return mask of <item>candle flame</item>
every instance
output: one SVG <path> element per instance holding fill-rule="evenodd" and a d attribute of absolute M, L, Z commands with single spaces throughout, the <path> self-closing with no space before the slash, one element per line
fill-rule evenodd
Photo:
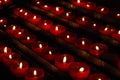
<path fill-rule="evenodd" d="M 33 19 L 36 19 L 37 17 L 38 16 L 34 16 Z"/>
<path fill-rule="evenodd" d="M 79 70 L 79 72 L 84 72 L 85 68 L 83 67 L 82 66 Z"/>
<path fill-rule="evenodd" d="M 120 30 L 119 29 L 118 34 L 120 34 Z"/>
<path fill-rule="evenodd" d="M 44 5 L 45 8 L 49 7 L 47 6 L 49 5 Z"/>
<path fill-rule="evenodd" d="M 52 55 L 52 53 L 53 52 L 49 51 L 49 54 Z"/>
<path fill-rule="evenodd" d="M 98 80 L 103 80 L 100 78 L 98 78 Z"/>
<path fill-rule="evenodd" d="M 7 49 L 9 48 L 5 47 L 4 48 L 4 53 L 7 53 Z"/>
<path fill-rule="evenodd" d="M 23 12 L 23 9 L 20 9 L 19 12 Z"/>
<path fill-rule="evenodd" d="M 10 53 L 9 58 L 10 59 L 12 59 L 12 55 Z"/>
<path fill-rule="evenodd" d="M 93 26 L 95 27 L 96 25 L 94 22 Z"/>
<path fill-rule="evenodd" d="M 64 55 L 63 62 L 64 63 L 66 63 L 67 59 L 66 55 L 65 57 Z"/>
<path fill-rule="evenodd" d="M 70 12 L 68 12 L 67 11 L 66 16 L 69 16 Z"/>
<path fill-rule="evenodd" d="M 82 41 L 82 45 L 85 45 L 85 41 Z"/>
<path fill-rule="evenodd" d="M 24 15 L 28 15 L 28 12 L 25 12 Z"/>
<path fill-rule="evenodd" d="M 77 3 L 80 3 L 82 1 L 78 0 L 77 1 Z"/>
<path fill-rule="evenodd" d="M 0 22 L 3 22 L 3 19 L 1 19 Z"/>
<path fill-rule="evenodd" d="M 15 30 L 16 28 L 16 26 L 13 26 L 12 29 Z"/>
<path fill-rule="evenodd" d="M 109 29 L 107 27 L 103 30 L 107 31 Z"/>
<path fill-rule="evenodd" d="M 3 0 L 6 2 L 7 2 L 7 0 Z"/>
<path fill-rule="evenodd" d="M 58 31 L 58 26 L 57 27 L 56 25 L 55 30 Z"/>
<path fill-rule="evenodd" d="M 35 69 L 33 72 L 34 77 L 35 76 L 37 75 L 37 71 Z"/>
<path fill-rule="evenodd" d="M 99 50 L 99 46 L 97 46 L 95 47 L 97 51 Z"/>
<path fill-rule="evenodd" d="M 60 7 L 56 7 L 56 11 L 59 11 Z"/>
<path fill-rule="evenodd" d="M 67 35 L 67 38 L 70 38 L 70 35 Z"/>
<path fill-rule="evenodd" d="M 88 4 L 85 6 L 89 8 L 91 6 Z"/>
<path fill-rule="evenodd" d="M 18 32 L 18 34 L 22 34 L 22 32 Z"/>
<path fill-rule="evenodd" d="M 43 47 L 42 44 L 39 44 L 39 48 L 42 48 Z"/>
<path fill-rule="evenodd" d="M 7 26 L 8 25 L 4 25 L 5 29 Z"/>
<path fill-rule="evenodd" d="M 40 4 L 40 1 L 35 2 L 38 4 Z"/>
<path fill-rule="evenodd" d="M 22 61 L 21 63 L 20 61 L 19 68 L 22 69 L 23 65 Z"/>
<path fill-rule="evenodd" d="M 120 16 L 119 12 L 117 15 L 118 16 Z"/>
<path fill-rule="evenodd" d="M 105 8 L 101 8 L 101 12 L 103 12 Z"/>
<path fill-rule="evenodd" d="M 44 25 L 45 26 L 48 24 L 45 22 Z"/>
<path fill-rule="evenodd" d="M 82 17 L 82 21 L 85 21 L 85 17 Z"/>
<path fill-rule="evenodd" d="M 30 38 L 31 37 L 27 36 L 27 40 L 30 40 Z"/>

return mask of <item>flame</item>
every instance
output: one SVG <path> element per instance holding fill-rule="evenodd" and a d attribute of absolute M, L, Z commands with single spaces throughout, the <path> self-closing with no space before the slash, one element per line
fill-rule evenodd
<path fill-rule="evenodd" d="M 1 19 L 0 22 L 3 22 L 3 19 Z"/>
<path fill-rule="evenodd" d="M 99 50 L 99 46 L 97 46 L 94 48 L 98 51 Z"/>
<path fill-rule="evenodd" d="M 23 9 L 20 9 L 19 12 L 23 12 Z"/>
<path fill-rule="evenodd" d="M 96 25 L 94 22 L 93 26 L 95 27 Z"/>
<path fill-rule="evenodd" d="M 55 30 L 58 31 L 58 26 L 57 27 L 56 25 Z"/>
<path fill-rule="evenodd" d="M 82 45 L 85 45 L 85 41 L 82 41 Z"/>
<path fill-rule="evenodd" d="M 4 53 L 7 53 L 7 49 L 9 48 L 5 47 L 4 48 Z"/>
<path fill-rule="evenodd" d="M 39 48 L 42 48 L 43 47 L 42 44 L 39 44 Z"/>
<path fill-rule="evenodd" d="M 45 8 L 49 7 L 47 6 L 49 5 L 44 5 Z"/>
<path fill-rule="evenodd" d="M 7 2 L 7 0 L 3 0 L 6 2 Z"/>
<path fill-rule="evenodd" d="M 105 8 L 101 8 L 102 13 L 103 12 Z"/>
<path fill-rule="evenodd" d="M 77 3 L 80 3 L 82 1 L 78 0 L 77 1 Z"/>
<path fill-rule="evenodd" d="M 35 76 L 37 75 L 37 71 L 35 69 L 33 72 L 34 77 Z"/>
<path fill-rule="evenodd" d="M 83 67 L 82 66 L 79 70 L 79 72 L 84 72 L 85 68 Z"/>
<path fill-rule="evenodd" d="M 82 21 L 85 21 L 85 17 L 82 17 Z"/>
<path fill-rule="evenodd" d="M 67 38 L 70 38 L 70 35 L 67 35 Z"/>
<path fill-rule="evenodd" d="M 53 52 L 49 51 L 49 54 L 52 55 L 52 53 Z"/>
<path fill-rule="evenodd" d="M 107 27 L 103 30 L 107 31 L 109 29 Z"/>
<path fill-rule="evenodd" d="M 45 22 L 44 25 L 45 26 L 48 24 Z"/>
<path fill-rule="evenodd" d="M 88 5 L 87 3 L 86 7 L 90 7 L 89 3 Z"/>
<path fill-rule="evenodd" d="M 59 11 L 60 7 L 56 7 L 56 11 Z"/>
<path fill-rule="evenodd" d="M 18 34 L 22 34 L 22 32 L 18 32 Z"/>
<path fill-rule="evenodd" d="M 10 53 L 9 58 L 10 59 L 12 59 L 12 55 Z"/>
<path fill-rule="evenodd" d="M 21 63 L 20 61 L 19 68 L 22 69 L 23 65 L 22 61 Z"/>
<path fill-rule="evenodd" d="M 120 16 L 119 12 L 117 15 L 118 16 Z"/>
<path fill-rule="evenodd" d="M 103 80 L 100 78 L 98 78 L 98 80 Z"/>
<path fill-rule="evenodd" d="M 118 34 L 120 34 L 120 30 L 119 29 Z"/>
<path fill-rule="evenodd" d="M 34 16 L 33 19 L 36 19 L 37 17 L 38 16 Z"/>
<path fill-rule="evenodd" d="M 16 26 L 13 26 L 12 29 L 15 30 L 16 28 Z"/>
<path fill-rule="evenodd" d="M 64 63 L 66 63 L 67 59 L 66 55 L 65 57 L 64 55 L 63 62 Z"/>
<path fill-rule="evenodd" d="M 69 16 L 70 12 L 68 12 L 67 11 L 66 16 Z"/>
<path fill-rule="evenodd" d="M 30 38 L 31 37 L 27 36 L 27 40 L 30 40 Z"/>
<path fill-rule="evenodd" d="M 40 1 L 35 2 L 38 4 L 40 4 Z"/>
<path fill-rule="evenodd" d="M 24 15 L 28 15 L 28 12 L 25 12 Z"/>

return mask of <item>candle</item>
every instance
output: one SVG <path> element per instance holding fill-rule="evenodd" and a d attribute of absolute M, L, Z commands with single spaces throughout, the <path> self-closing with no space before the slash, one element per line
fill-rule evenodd
<path fill-rule="evenodd" d="M 76 18 L 76 22 L 81 25 L 84 25 L 85 26 L 90 24 L 91 22 L 91 21 L 88 17 L 84 16 L 79 16 L 81 17 Z"/>
<path fill-rule="evenodd" d="M 84 3 L 83 7 L 90 10 L 95 10 L 96 6 L 97 5 L 93 2 L 88 2 Z"/>
<path fill-rule="evenodd" d="M 87 2 L 84 0 L 71 0 L 72 4 L 76 5 L 77 6 L 82 6 L 85 5 L 83 4 Z"/>
<path fill-rule="evenodd" d="M 58 36 L 65 32 L 66 30 L 65 26 L 64 26 L 58 24 L 54 25 L 52 28 L 51 26 L 50 32 L 55 35 Z"/>
<path fill-rule="evenodd" d="M 99 29 L 99 32 L 106 35 L 110 35 L 115 32 L 116 32 L 116 30 L 114 26 L 107 25 L 102 27 Z"/>
<path fill-rule="evenodd" d="M 63 35 L 62 33 L 60 37 L 64 40 L 70 43 L 75 43 L 77 36 L 75 33 L 71 32 L 64 32 Z"/>
<path fill-rule="evenodd" d="M 3 1 L 0 0 L 0 6 L 3 5 Z"/>
<path fill-rule="evenodd" d="M 36 41 L 36 36 L 31 34 L 26 34 L 20 38 L 20 41 L 24 44 L 30 46 L 31 46 L 32 43 Z"/>
<path fill-rule="evenodd" d="M 44 51 L 48 50 L 48 45 L 40 41 L 36 41 L 38 42 L 34 42 L 31 47 L 33 51 L 34 51 L 38 54 L 42 56 Z"/>
<path fill-rule="evenodd" d="M 115 17 L 119 19 L 120 19 L 120 13 L 116 13 Z"/>
<path fill-rule="evenodd" d="M 35 14 L 31 14 L 29 18 L 27 19 L 30 23 L 37 24 L 41 21 L 41 16 Z"/>
<path fill-rule="evenodd" d="M 75 62 L 71 64 L 69 69 L 69 73 L 72 78 L 76 80 L 86 80 L 86 77 L 87 79 L 90 73 L 90 69 L 89 65 L 85 64 L 87 63 L 81 62 Z"/>
<path fill-rule="evenodd" d="M 120 40 L 120 30 L 118 30 L 118 31 L 113 33 L 111 36 L 116 39 L 119 40 Z"/>
<path fill-rule="evenodd" d="M 79 38 L 76 42 L 75 45 L 79 48 L 84 50 L 88 50 L 88 49 L 90 45 L 91 43 L 92 45 L 92 41 L 90 39 L 82 37 L 83 38 Z"/>
<path fill-rule="evenodd" d="M 34 0 L 32 1 L 33 5 L 34 5 L 38 7 L 39 7 L 44 3 L 40 0 Z"/>
<path fill-rule="evenodd" d="M 39 27 L 47 31 L 49 31 L 53 25 L 53 22 L 47 19 L 45 19 L 41 21 L 38 25 Z"/>
<path fill-rule="evenodd" d="M 97 74 L 92 74 L 90 75 L 88 80 L 110 80 L 110 79 L 107 75 L 100 73 L 95 73 Z"/>
<path fill-rule="evenodd" d="M 7 19 L 3 17 L 0 17 L 0 26 L 2 26 L 6 24 L 7 23 Z"/>
<path fill-rule="evenodd" d="M 10 65 L 12 64 L 19 60 L 20 60 L 20 55 L 16 53 L 12 53 L 8 55 L 3 58 L 3 63 L 8 67 L 12 66 Z"/>
<path fill-rule="evenodd" d="M 54 14 L 60 15 L 63 14 L 64 10 L 64 8 L 62 7 L 57 6 L 52 8 L 51 9 Z"/>
<path fill-rule="evenodd" d="M 7 56 L 12 53 L 12 52 L 11 48 L 10 48 L 6 46 L 0 46 L 0 61 L 3 61 L 3 59 L 6 55 Z"/>
<path fill-rule="evenodd" d="M 17 16 L 21 17 L 23 14 L 24 16 L 24 14 L 27 10 L 23 8 L 15 8 L 14 10 L 14 14 Z"/>
<path fill-rule="evenodd" d="M 108 14 L 109 13 L 109 9 L 106 7 L 102 6 L 98 6 L 96 9 L 97 12 L 104 14 Z"/>
<path fill-rule="evenodd" d="M 64 71 L 68 71 L 69 67 L 70 66 L 73 61 L 74 63 L 74 57 L 72 55 L 66 54 L 58 54 L 56 55 L 55 56 L 55 66 L 61 70 Z"/>
<path fill-rule="evenodd" d="M 18 61 L 16 62 L 12 64 L 11 63 L 10 70 L 16 77 L 21 77 L 25 76 L 29 68 L 29 66 L 28 62 L 24 61 Z"/>
<path fill-rule="evenodd" d="M 99 29 L 102 25 L 98 23 L 94 22 L 91 23 L 93 24 L 90 24 L 89 28 L 93 30 L 99 30 Z"/>
<path fill-rule="evenodd" d="M 95 55 L 93 56 L 99 57 L 106 53 L 107 53 L 108 49 L 108 48 L 105 44 L 99 43 L 94 43 L 89 46 L 89 50 L 90 54 Z"/>
<path fill-rule="evenodd" d="M 3 0 L 2 4 L 3 2 L 3 5 L 8 5 L 12 3 L 12 0 Z"/>
<path fill-rule="evenodd" d="M 42 68 L 32 67 L 31 69 L 30 67 L 27 73 L 24 78 L 26 79 L 24 80 L 44 80 L 45 74 L 44 70 Z"/>
<path fill-rule="evenodd" d="M 72 12 L 68 11 L 67 11 L 61 16 L 66 19 L 72 20 L 75 16 Z"/>
<path fill-rule="evenodd" d="M 42 3 L 41 8 L 45 10 L 50 10 L 51 8 L 51 6 L 47 4 L 43 4 Z"/>

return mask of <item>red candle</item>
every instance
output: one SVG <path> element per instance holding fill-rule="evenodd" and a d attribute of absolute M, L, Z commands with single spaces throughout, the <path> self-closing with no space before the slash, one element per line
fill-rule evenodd
<path fill-rule="evenodd" d="M 116 32 L 116 30 L 114 26 L 106 25 L 108 26 L 101 27 L 99 30 L 99 32 L 106 35 L 110 35 L 115 32 Z"/>
<path fill-rule="evenodd" d="M 71 64 L 72 63 L 74 62 L 74 57 L 72 55 L 66 54 L 58 54 L 56 55 L 55 56 L 55 66 L 61 70 L 64 71 L 68 71 L 69 67 Z"/>
<path fill-rule="evenodd" d="M 16 25 L 11 25 L 6 28 L 6 32 L 11 35 L 17 35 L 13 33 L 15 33 L 15 32 L 20 30 L 20 27 Z"/>
<path fill-rule="evenodd" d="M 95 10 L 96 6 L 97 5 L 93 2 L 87 2 L 82 6 L 85 8 L 91 10 Z"/>
<path fill-rule="evenodd" d="M 113 33 L 112 36 L 114 38 L 118 40 L 120 40 L 120 30 L 118 30 L 118 31 Z"/>
<path fill-rule="evenodd" d="M 41 21 L 38 25 L 39 27 L 45 30 L 49 31 L 53 25 L 53 22 L 47 19 L 45 19 Z"/>
<path fill-rule="evenodd" d="M 27 20 L 31 23 L 36 24 L 40 22 L 41 20 L 41 16 L 35 14 L 31 14 L 29 18 Z"/>
<path fill-rule="evenodd" d="M 41 8 L 45 10 L 50 10 L 51 8 L 51 6 L 47 4 L 43 4 L 42 3 Z"/>
<path fill-rule="evenodd" d="M 99 29 L 101 26 L 101 24 L 94 22 L 91 24 L 90 24 L 89 28 L 93 30 L 99 30 Z"/>
<path fill-rule="evenodd" d="M 89 52 L 93 55 L 97 57 L 99 57 L 104 54 L 107 53 L 108 49 L 108 48 L 105 44 L 99 43 L 94 43 L 90 45 L 89 48 Z"/>
<path fill-rule="evenodd" d="M 14 8 L 14 13 L 16 16 L 20 16 L 20 18 L 23 14 L 24 16 L 24 14 L 27 10 L 23 8 L 16 8 L 15 10 Z"/>
<path fill-rule="evenodd" d="M 84 0 L 70 0 L 73 2 L 71 3 L 77 6 L 83 6 L 85 2 L 86 4 L 86 1 Z"/>
<path fill-rule="evenodd" d="M 92 41 L 90 39 L 86 38 L 82 38 L 84 37 L 80 38 L 76 41 L 75 45 L 79 48 L 84 50 L 88 50 L 88 49 L 90 45 L 91 43 L 92 45 Z"/>
<path fill-rule="evenodd" d="M 44 51 L 47 50 L 48 50 L 48 45 L 43 43 L 44 42 L 38 41 L 36 42 L 34 42 L 31 47 L 33 48 L 31 49 L 37 53 L 42 56 Z"/>
<path fill-rule="evenodd" d="M 64 40 L 70 43 L 75 43 L 77 36 L 75 33 L 69 32 L 64 32 L 60 37 Z"/>
<path fill-rule="evenodd" d="M 85 64 L 87 63 L 81 62 L 75 62 L 71 64 L 69 69 L 69 73 L 72 78 L 76 80 L 86 80 L 86 77 L 87 79 L 90 73 L 90 69 L 89 65 Z"/>
<path fill-rule="evenodd" d="M 30 15 L 31 17 L 31 12 L 30 12 L 26 10 L 22 15 L 21 13 L 20 17 L 23 19 L 29 19 Z"/>
<path fill-rule="evenodd" d="M 81 17 L 76 18 L 76 22 L 81 25 L 84 25 L 85 26 L 90 24 L 91 22 L 91 21 L 88 17 L 84 16 L 79 16 Z"/>
<path fill-rule="evenodd" d="M 62 17 L 67 19 L 72 20 L 75 16 L 72 12 L 68 11 L 66 12 L 62 15 Z"/>
<path fill-rule="evenodd" d="M 92 74 L 90 75 L 88 80 L 110 80 L 110 79 L 107 75 L 100 73 L 95 73 L 97 74 Z"/>
<path fill-rule="evenodd" d="M 0 17 L 0 25 L 2 26 L 6 24 L 7 23 L 7 19 L 3 17 Z"/>
<path fill-rule="evenodd" d="M 31 34 L 26 34 L 20 38 L 20 41 L 24 44 L 29 46 L 34 42 L 36 41 L 36 36 Z"/>
<path fill-rule="evenodd" d="M 19 60 L 20 60 L 20 55 L 16 53 L 12 53 L 8 55 L 3 58 L 3 63 L 8 67 L 12 66 L 10 65 L 12 64 Z"/>
<path fill-rule="evenodd" d="M 0 6 L 3 5 L 3 2 L 4 1 L 0 0 Z"/>
<path fill-rule="evenodd" d="M 14 63 L 10 66 L 10 68 L 11 72 L 17 77 L 21 77 L 25 76 L 29 68 L 29 66 L 28 62 L 24 61 L 18 61 Z"/>
<path fill-rule="evenodd" d="M 115 17 L 119 19 L 120 19 L 120 13 L 116 13 Z"/>
<path fill-rule="evenodd" d="M 3 0 L 3 5 L 8 5 L 12 3 L 12 0 Z"/>
<path fill-rule="evenodd" d="M 26 79 L 24 80 L 44 80 L 45 74 L 44 70 L 41 68 L 33 67 L 35 68 L 29 68 L 29 69 L 27 73 L 24 78 Z"/>
<path fill-rule="evenodd" d="M 60 15 L 64 12 L 64 8 L 62 7 L 57 6 L 52 8 L 51 9 L 54 14 Z"/>
<path fill-rule="evenodd" d="M 1 46 L 0 49 L 0 61 L 3 61 L 3 59 L 6 55 L 7 56 L 12 53 L 12 52 L 11 48 L 10 48 L 6 46 Z"/>
<path fill-rule="evenodd" d="M 37 6 L 38 7 L 39 7 L 44 3 L 40 0 L 33 0 L 33 5 Z"/>
<path fill-rule="evenodd" d="M 108 14 L 109 13 L 109 9 L 103 6 L 99 6 L 96 8 L 97 12 L 104 14 Z"/>
<path fill-rule="evenodd" d="M 50 32 L 55 35 L 57 36 L 60 35 L 66 31 L 66 30 L 65 26 L 64 26 L 57 24 L 55 25 L 52 27 L 51 26 Z"/>

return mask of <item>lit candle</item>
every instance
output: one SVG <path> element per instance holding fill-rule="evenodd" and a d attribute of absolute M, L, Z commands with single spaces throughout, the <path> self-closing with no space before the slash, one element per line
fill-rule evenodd
<path fill-rule="evenodd" d="M 115 32 L 116 32 L 116 30 L 114 26 L 112 26 L 109 25 L 99 28 L 99 32 L 106 35 L 110 35 Z"/>
<path fill-rule="evenodd" d="M 53 7 L 53 10 L 51 7 L 52 12 L 58 15 L 60 15 L 64 12 L 64 8 L 63 7 L 55 6 L 57 7 Z"/>
<path fill-rule="evenodd" d="M 93 55 L 97 57 L 99 57 L 105 54 L 106 52 L 107 54 L 108 48 L 105 44 L 99 43 L 94 43 L 90 45 L 89 48 L 89 52 Z"/>
<path fill-rule="evenodd" d="M 40 0 L 33 0 L 32 4 L 38 7 L 39 7 L 44 3 Z"/>
<path fill-rule="evenodd" d="M 97 74 L 92 74 L 90 75 L 88 80 L 111 80 L 107 75 L 100 73 L 95 73 Z"/>
<path fill-rule="evenodd" d="M 120 40 L 120 30 L 118 30 L 118 31 L 113 33 L 111 36 L 116 39 L 119 40 Z"/>
<path fill-rule="evenodd" d="M 119 19 L 120 19 L 120 13 L 116 13 L 115 17 Z"/>
<path fill-rule="evenodd" d="M 8 5 L 12 3 L 12 0 L 2 0 L 3 2 L 2 1 L 3 5 Z"/>
<path fill-rule="evenodd" d="M 86 77 L 87 79 L 90 73 L 90 69 L 89 65 L 85 64 L 87 63 L 81 62 L 75 62 L 71 64 L 69 69 L 69 73 L 72 78 L 76 80 L 86 80 Z"/>
<path fill-rule="evenodd" d="M 91 21 L 88 17 L 84 16 L 79 16 L 81 17 L 76 18 L 76 22 L 81 25 L 84 25 L 85 26 L 90 24 L 91 22 Z"/>
<path fill-rule="evenodd" d="M 33 51 L 34 51 L 38 54 L 42 56 L 44 51 L 48 50 L 48 45 L 40 41 L 36 41 L 38 42 L 34 42 L 31 47 Z"/>
<path fill-rule="evenodd" d="M 64 71 L 68 71 L 69 67 L 70 66 L 73 61 L 74 63 L 74 57 L 72 55 L 66 54 L 58 54 L 56 55 L 55 56 L 55 66 L 61 70 Z"/>
<path fill-rule="evenodd" d="M 14 10 L 14 14 L 17 16 L 22 17 L 20 16 L 24 15 L 25 12 L 27 12 L 27 10 L 23 8 L 15 8 Z"/>
<path fill-rule="evenodd" d="M 101 23 L 92 22 L 92 24 L 90 24 L 89 28 L 93 30 L 99 30 L 100 27 L 104 25 L 99 24 Z"/>
<path fill-rule="evenodd" d="M 85 2 L 86 4 L 85 0 L 70 0 L 73 2 L 71 3 L 77 6 L 83 6 L 84 4 Z"/>
<path fill-rule="evenodd" d="M 87 2 L 82 6 L 85 8 L 91 10 L 95 10 L 96 6 L 97 5 L 93 2 Z"/>
<path fill-rule="evenodd" d="M 47 4 L 43 4 L 42 3 L 41 8 L 45 10 L 50 10 L 51 8 L 51 6 Z"/>
<path fill-rule="evenodd" d="M 96 8 L 97 12 L 99 12 L 103 14 L 108 14 L 109 13 L 109 9 L 105 7 L 101 6 L 99 6 Z"/>
<path fill-rule="evenodd" d="M 53 25 L 53 22 L 47 19 L 45 19 L 41 21 L 38 25 L 39 27 L 45 30 L 49 31 Z"/>
<path fill-rule="evenodd" d="M 28 70 L 29 66 L 28 62 L 24 61 L 18 61 L 16 62 L 12 64 L 11 63 L 10 70 L 16 77 L 21 77 L 25 76 Z"/>
<path fill-rule="evenodd" d="M 27 19 L 30 23 L 37 24 L 41 21 L 41 16 L 33 14 L 32 13 L 28 19 Z"/>
<path fill-rule="evenodd" d="M 26 79 L 24 80 L 44 80 L 45 74 L 44 70 L 42 68 L 32 67 L 31 69 L 30 67 L 27 73 L 24 78 Z"/>
<path fill-rule="evenodd" d="M 6 24 L 7 23 L 7 19 L 3 17 L 0 17 L 0 25 L 2 26 Z"/>
<path fill-rule="evenodd" d="M 62 16 L 62 17 L 67 19 L 72 20 L 75 16 L 72 12 L 68 11 L 69 12 L 65 12 Z"/>
<path fill-rule="evenodd" d="M 84 37 L 77 39 L 76 43 L 74 44 L 79 48 L 84 50 L 88 50 L 89 47 L 92 42 L 90 39 L 86 38 L 82 38 Z"/>
<path fill-rule="evenodd" d="M 50 32 L 55 35 L 58 36 L 65 32 L 66 30 L 65 26 L 64 26 L 58 24 L 54 25 L 52 28 L 51 26 Z"/>

